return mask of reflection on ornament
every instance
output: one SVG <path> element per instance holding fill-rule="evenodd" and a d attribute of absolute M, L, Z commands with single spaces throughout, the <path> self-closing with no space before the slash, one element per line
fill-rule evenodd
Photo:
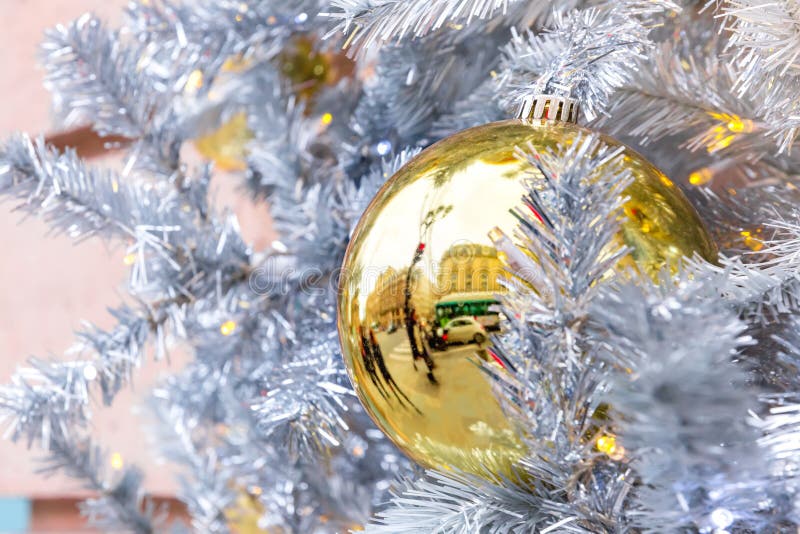
<path fill-rule="evenodd" d="M 380 428 L 409 456 L 424 466 L 440 469 L 454 468 L 484 476 L 511 473 L 513 464 L 524 451 L 479 365 L 500 366 L 489 349 L 489 335 L 501 328 L 496 299 L 505 289 L 497 282 L 506 262 L 513 262 L 513 245 L 501 254 L 491 236 L 514 236 L 517 222 L 509 210 L 520 205 L 525 190 L 521 178 L 530 177 L 534 169 L 514 156 L 514 148 L 531 143 L 538 151 L 565 145 L 589 131 L 569 123 L 511 120 L 469 129 L 442 141 L 422 152 L 389 180 L 370 205 L 355 230 L 343 266 L 338 310 L 339 332 L 346 366 L 359 397 Z M 716 256 L 715 248 L 694 209 L 671 181 L 634 151 L 625 148 L 623 161 L 635 180 L 625 191 L 626 201 L 617 240 L 629 246 L 630 253 L 620 261 L 619 267 L 635 267 L 652 275 L 665 265 L 696 253 L 712 261 Z M 620 145 L 612 139 L 603 138 L 612 148 Z"/>
<path fill-rule="evenodd" d="M 233 116 L 225 123 L 216 130 L 195 140 L 195 146 L 202 155 L 214 161 L 216 166 L 224 170 L 246 170 L 246 146 L 253 138 L 253 134 L 247 124 L 247 116 L 245 112 L 239 112 Z"/>

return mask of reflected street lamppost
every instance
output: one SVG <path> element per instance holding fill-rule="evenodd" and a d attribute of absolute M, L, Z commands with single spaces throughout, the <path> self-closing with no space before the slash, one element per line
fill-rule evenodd
<path fill-rule="evenodd" d="M 424 340 L 420 340 L 422 345 L 421 349 L 417 344 L 414 329 L 418 327 L 414 311 L 411 306 L 412 280 L 416 267 L 425 251 L 425 243 L 428 239 L 433 224 L 448 215 L 452 209 L 452 205 L 440 205 L 426 213 L 420 224 L 419 242 L 415 250 L 406 274 L 404 289 L 404 304 L 403 308 L 406 331 L 412 354 L 412 362 L 415 369 L 417 358 L 423 358 L 428 368 L 428 378 L 431 383 L 437 383 L 432 371 L 434 366 L 433 361 L 424 345 Z"/>

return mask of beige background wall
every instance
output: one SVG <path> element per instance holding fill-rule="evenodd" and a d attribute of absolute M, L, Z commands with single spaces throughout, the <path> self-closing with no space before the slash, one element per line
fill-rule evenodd
<path fill-rule="evenodd" d="M 11 212 L 12 203 L 0 202 L 0 383 L 6 383 L 17 366 L 23 364 L 28 355 L 62 357 L 84 318 L 106 328 L 113 323 L 105 309 L 121 301 L 126 273 L 120 248 L 109 248 L 97 239 L 75 245 L 65 236 L 49 236 L 47 226 L 35 218 Z M 0 140 L 17 129 L 36 134 L 50 132 L 49 95 L 42 87 L 42 71 L 35 61 L 36 47 L 46 27 L 68 21 L 89 10 L 114 23 L 118 23 L 125 0 L 1 0 L 0 19 L 4 23 L 0 36 Z M 96 435 L 111 450 L 120 452 L 125 460 L 135 462 L 146 468 L 148 489 L 156 494 L 171 494 L 175 488 L 170 470 L 160 466 L 145 436 L 147 418 L 138 414 L 141 400 L 159 375 L 169 370 L 166 364 L 147 361 L 135 381 L 135 389 L 122 392 L 111 409 L 96 407 Z M 33 473 L 39 452 L 26 450 L 23 445 L 0 441 L 0 495 L 61 496 L 79 494 L 78 486 L 71 480 L 59 477 L 47 481 Z M 265 206 L 255 206 L 235 191 L 236 179 L 231 176 L 215 177 L 220 202 L 232 206 L 240 217 L 245 236 L 257 247 L 263 246 L 272 236 Z M 98 164 L 117 165 L 113 157 Z M 180 366 L 180 356 L 173 366 Z"/>

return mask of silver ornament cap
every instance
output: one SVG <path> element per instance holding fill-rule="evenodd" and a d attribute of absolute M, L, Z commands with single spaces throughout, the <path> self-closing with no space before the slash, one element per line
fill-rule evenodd
<path fill-rule="evenodd" d="M 573 123 L 577 123 L 579 107 L 577 100 L 567 97 L 543 94 L 527 96 L 523 98 L 517 114 L 517 119 L 532 120 L 549 120 Z"/>

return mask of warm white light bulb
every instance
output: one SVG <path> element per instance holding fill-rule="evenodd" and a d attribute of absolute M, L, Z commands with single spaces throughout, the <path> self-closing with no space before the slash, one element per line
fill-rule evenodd
<path fill-rule="evenodd" d="M 734 519 L 733 514 L 728 509 L 724 508 L 717 508 L 711 512 L 710 517 L 711 521 L 715 528 L 720 529 L 725 529 L 733 523 Z"/>
<path fill-rule="evenodd" d="M 83 375 L 85 379 L 89 381 L 94 380 L 97 376 L 97 370 L 95 366 L 91 364 L 87 364 L 83 369 Z"/>

